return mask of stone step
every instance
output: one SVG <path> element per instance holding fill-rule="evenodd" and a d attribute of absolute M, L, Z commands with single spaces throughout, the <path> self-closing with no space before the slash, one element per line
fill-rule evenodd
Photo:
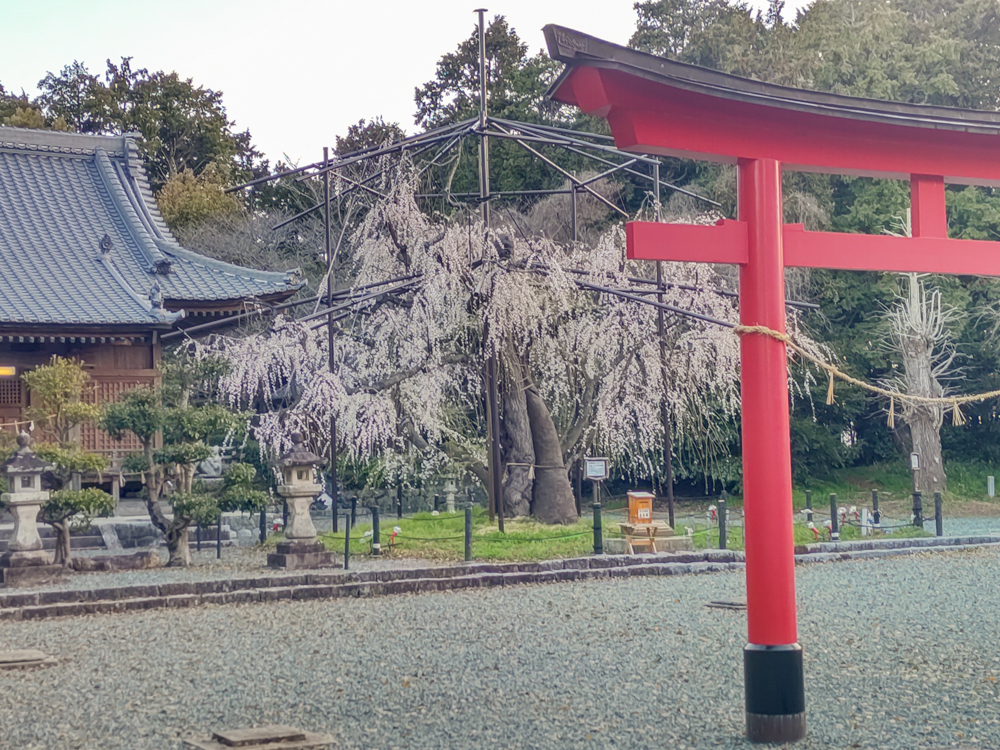
<path fill-rule="evenodd" d="M 88 550 L 105 549 L 104 540 L 100 535 L 89 534 L 79 536 L 71 534 L 71 548 L 79 550 Z M 54 550 L 56 546 L 56 538 L 43 536 L 41 540 L 45 550 Z M 8 550 L 9 539 L 0 539 L 0 555 Z"/>

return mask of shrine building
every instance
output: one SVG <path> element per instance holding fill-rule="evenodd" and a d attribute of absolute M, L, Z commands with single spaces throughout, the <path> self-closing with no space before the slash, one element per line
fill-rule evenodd
<path fill-rule="evenodd" d="M 264 272 L 220 262 L 182 248 L 165 225 L 152 194 L 134 137 L 87 135 L 0 126 L 0 428 L 19 429 L 31 397 L 21 375 L 57 355 L 82 360 L 94 386 L 92 399 L 108 402 L 134 386 L 157 384 L 161 351 L 160 336 L 194 319 L 238 314 L 249 305 L 269 305 L 291 296 L 304 285 L 296 272 Z M 92 426 L 81 427 L 80 442 L 84 450 L 114 454 L 139 449 L 128 440 L 116 442 Z"/>

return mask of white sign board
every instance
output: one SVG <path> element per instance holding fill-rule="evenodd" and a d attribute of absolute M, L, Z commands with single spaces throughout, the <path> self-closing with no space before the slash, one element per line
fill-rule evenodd
<path fill-rule="evenodd" d="M 608 458 L 584 458 L 584 471 L 586 479 L 594 481 L 605 481 L 608 477 Z"/>
<path fill-rule="evenodd" d="M 919 470 L 919 453 L 910 453 L 911 466 L 911 470 L 915 471 Z"/>

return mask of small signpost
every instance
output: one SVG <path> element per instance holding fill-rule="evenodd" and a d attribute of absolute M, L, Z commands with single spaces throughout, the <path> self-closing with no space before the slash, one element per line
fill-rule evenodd
<path fill-rule="evenodd" d="M 593 501 L 595 504 L 600 502 L 599 487 L 599 483 L 607 480 L 609 475 L 608 468 L 609 463 L 607 458 L 603 457 L 584 458 L 584 470 L 585 478 L 592 482 L 593 494 Z"/>

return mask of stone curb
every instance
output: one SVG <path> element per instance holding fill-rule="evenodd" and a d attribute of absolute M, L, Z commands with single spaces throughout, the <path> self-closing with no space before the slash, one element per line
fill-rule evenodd
<path fill-rule="evenodd" d="M 743 552 L 724 550 L 704 550 L 696 552 L 664 553 L 637 556 L 609 555 L 525 563 L 471 563 L 462 565 L 359 572 L 323 572 L 130 586 L 100 589 L 0 594 L 0 620 L 20 620 L 220 604 L 378 596 L 526 584 L 632 577 L 685 575 L 740 570 L 745 569 Z M 886 557 L 924 552 L 1000 546 L 1000 536 L 898 540 L 888 540 L 891 544 L 872 542 L 806 545 L 811 551 L 796 555 L 796 564 Z M 899 545 L 906 540 L 924 544 Z"/>

